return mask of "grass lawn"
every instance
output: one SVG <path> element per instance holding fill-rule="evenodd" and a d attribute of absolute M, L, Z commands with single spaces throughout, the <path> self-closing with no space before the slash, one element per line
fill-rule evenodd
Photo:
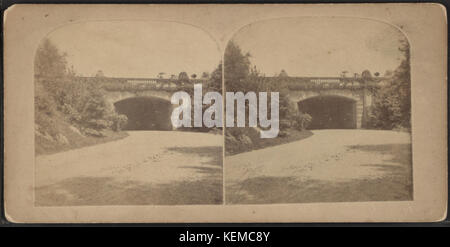
<path fill-rule="evenodd" d="M 56 142 L 48 140 L 39 136 L 35 136 L 35 155 L 40 155 L 51 154 L 69 150 L 74 149 L 85 147 L 118 140 L 128 136 L 127 132 L 120 131 L 122 132 L 106 131 L 104 137 L 82 136 L 78 134 L 67 131 L 63 133 L 69 141 L 69 144 L 60 144 Z"/>

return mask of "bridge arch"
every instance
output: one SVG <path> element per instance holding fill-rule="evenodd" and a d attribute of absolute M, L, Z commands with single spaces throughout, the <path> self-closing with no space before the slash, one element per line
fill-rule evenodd
<path fill-rule="evenodd" d="M 368 97 L 364 92 L 364 90 L 338 89 L 317 90 L 311 89 L 313 90 L 293 90 L 289 92 L 289 99 L 294 102 L 299 111 L 306 112 L 310 114 L 313 118 L 313 123 L 310 127 L 310 129 L 315 128 L 319 129 L 322 128 L 361 128 L 363 124 L 364 105 Z M 322 119 L 323 124 L 318 126 L 315 123 L 324 116 L 329 116 L 331 113 L 331 117 L 341 123 L 346 122 L 346 124 L 341 124 L 335 125 L 331 124 L 325 124 L 324 119 Z M 346 112 L 345 119 L 341 119 L 337 116 L 333 116 L 332 113 L 320 112 L 321 108 L 326 109 L 333 109 L 338 112 Z M 351 116 L 351 123 L 347 122 Z M 353 115 L 349 115 L 351 110 Z"/>
<path fill-rule="evenodd" d="M 354 90 L 346 89 L 331 89 L 327 90 L 294 90 L 290 92 L 289 93 L 289 97 L 292 101 L 297 102 L 311 98 L 319 96 L 337 96 L 357 101 L 361 100 L 362 94 L 362 93 Z"/>
<path fill-rule="evenodd" d="M 152 96 L 136 96 L 124 98 L 113 103 L 114 107 L 117 113 L 126 115 L 128 119 L 127 125 L 123 128 L 126 130 L 173 130 L 170 117 L 173 109 L 173 106 L 170 101 L 164 98 Z"/>
<path fill-rule="evenodd" d="M 357 100 L 351 97 L 349 97 L 338 95 L 326 94 L 328 95 L 319 95 L 311 97 L 308 97 L 297 102 L 298 110 L 304 113 L 307 113 L 312 116 L 312 121 L 308 129 L 353 129 L 358 128 L 358 123 Z"/>
<path fill-rule="evenodd" d="M 106 100 L 111 104 L 115 104 L 116 102 L 130 98 L 139 97 L 145 97 L 158 98 L 163 100 L 170 101 L 173 92 L 164 91 L 152 90 L 143 90 L 141 91 L 138 90 L 134 91 L 106 91 L 105 94 Z"/>

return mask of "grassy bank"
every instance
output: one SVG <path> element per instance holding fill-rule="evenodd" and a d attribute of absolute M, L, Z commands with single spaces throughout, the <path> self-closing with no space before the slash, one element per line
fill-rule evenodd
<path fill-rule="evenodd" d="M 240 135 L 245 137 L 238 139 L 230 136 L 226 136 L 225 148 L 227 156 L 234 155 L 241 153 L 265 148 L 270 147 L 301 140 L 309 137 L 313 135 L 312 131 L 306 130 L 300 131 L 293 129 L 289 129 L 284 131 L 284 137 L 279 136 L 275 138 L 260 138 L 259 132 L 253 131 L 249 128 L 248 128 L 244 135 Z"/>
<path fill-rule="evenodd" d="M 52 138 L 51 136 L 40 133 L 37 131 L 35 131 L 35 155 L 51 154 L 69 150 L 103 143 L 118 140 L 126 137 L 129 135 L 125 132 L 121 131 L 116 132 L 111 130 L 106 130 L 102 131 L 103 136 L 101 137 L 89 136 L 81 134 L 77 129 L 69 124 L 60 117 L 55 117 L 53 122 L 53 126 L 54 130 L 59 134 L 55 135 L 60 138 Z"/>

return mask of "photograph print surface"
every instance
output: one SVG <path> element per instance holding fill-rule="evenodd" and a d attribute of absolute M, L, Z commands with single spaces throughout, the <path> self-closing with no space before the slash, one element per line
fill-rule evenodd
<path fill-rule="evenodd" d="M 413 200 L 413 191 L 411 146 L 411 95 L 409 42 L 399 29 L 386 23 L 366 19 L 337 17 L 299 17 L 274 19 L 251 23 L 236 32 L 226 48 L 224 60 L 225 90 L 233 92 L 279 92 L 279 132 L 277 137 L 268 139 L 259 137 L 264 128 L 259 125 L 242 128 L 225 128 L 225 186 L 227 204 L 247 204 L 386 201 Z M 246 107 L 247 119 L 253 110 Z"/>
<path fill-rule="evenodd" d="M 223 195 L 222 170 L 222 130 L 218 128 L 175 128 L 170 119 L 175 106 L 170 101 L 175 91 L 183 91 L 192 96 L 194 84 L 202 85 L 204 92 L 221 90 L 221 55 L 216 42 L 200 28 L 174 22 L 128 21 L 93 21 L 65 25 L 48 34 L 39 44 L 35 57 L 35 202 L 37 206 L 104 205 L 166 205 L 221 204 Z"/>

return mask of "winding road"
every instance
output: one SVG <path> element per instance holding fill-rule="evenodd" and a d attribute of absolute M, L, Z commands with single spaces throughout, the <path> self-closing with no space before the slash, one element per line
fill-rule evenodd
<path fill-rule="evenodd" d="M 364 130 L 314 130 L 312 136 L 305 139 L 267 148 L 225 157 L 224 170 L 222 164 L 222 136 L 218 134 L 172 131 L 130 131 L 128 137 L 120 140 L 49 155 L 36 156 L 35 168 L 35 205 L 40 206 L 83 205 L 176 205 L 199 204 L 223 204 L 223 171 L 225 175 L 225 204 L 254 204 L 277 203 L 380 201 L 412 200 L 413 195 L 411 155 L 411 138 L 409 133 L 390 131 Z"/>
<path fill-rule="evenodd" d="M 222 203 L 222 136 L 218 134 L 172 131 L 130 131 L 128 137 L 120 140 L 49 155 L 36 156 L 36 165 L 35 183 L 36 187 L 35 200 L 37 205 L 104 205 L 127 204 L 131 205 L 140 204 L 189 204 Z"/>
<path fill-rule="evenodd" d="M 339 201 L 412 200 L 412 192 L 411 137 L 409 133 L 391 131 L 369 130 L 314 130 L 312 136 L 302 140 L 263 149 L 226 157 L 225 164 L 226 202 L 234 204 L 261 203 L 286 203 Z"/>

